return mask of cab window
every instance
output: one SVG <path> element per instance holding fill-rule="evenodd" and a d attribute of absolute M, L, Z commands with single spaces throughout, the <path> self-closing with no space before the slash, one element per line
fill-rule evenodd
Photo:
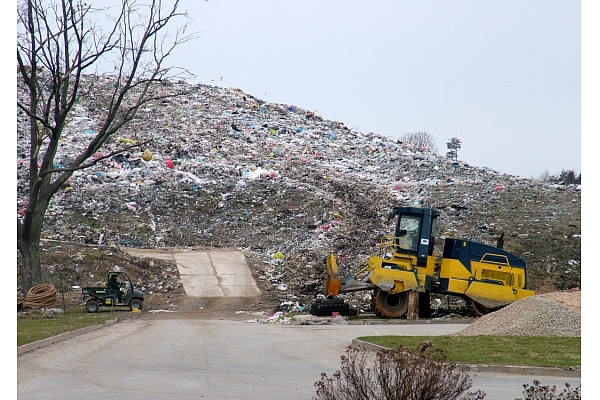
<path fill-rule="evenodd" d="M 403 233 L 406 232 L 406 235 L 403 235 L 399 242 L 400 247 L 407 249 L 411 251 L 417 251 L 418 248 L 421 219 L 422 218 L 410 216 L 401 216 L 398 226 L 398 230 Z"/>

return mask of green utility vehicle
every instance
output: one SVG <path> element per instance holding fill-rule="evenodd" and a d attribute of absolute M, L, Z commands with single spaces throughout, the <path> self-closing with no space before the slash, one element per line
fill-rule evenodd
<path fill-rule="evenodd" d="M 106 286 L 100 287 L 82 287 L 82 296 L 86 304 L 86 308 L 87 312 L 92 313 L 98 312 L 100 306 L 119 307 L 127 307 L 132 311 L 136 310 L 141 311 L 143 307 L 144 294 L 141 290 L 134 288 L 129 277 L 125 272 L 119 271 L 110 271 L 107 276 Z"/>

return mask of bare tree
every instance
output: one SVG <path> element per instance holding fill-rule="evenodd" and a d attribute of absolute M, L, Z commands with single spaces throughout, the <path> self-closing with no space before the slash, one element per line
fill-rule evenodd
<path fill-rule="evenodd" d="M 108 154 L 98 152 L 111 137 L 133 119 L 140 108 L 150 102 L 186 93 L 167 94 L 153 89 L 156 83 L 166 79 L 187 76 L 185 69 L 165 66 L 165 61 L 176 46 L 192 39 L 195 35 L 186 33 L 187 22 L 170 33 L 168 27 L 176 19 L 185 18 L 186 14 L 178 11 L 178 0 L 166 8 L 160 0 L 143 4 L 134 0 L 123 0 L 116 13 L 111 16 L 108 9 L 95 8 L 80 0 L 26 0 L 17 4 L 17 78 L 24 91 L 17 99 L 18 110 L 28 119 L 28 182 L 22 182 L 27 200 L 23 213 L 17 217 L 17 246 L 22 259 L 20 273 L 24 295 L 32 287 L 42 282 L 40 259 L 40 243 L 46 211 L 53 197 L 76 171 L 91 167 L 102 160 L 151 141 L 152 137 L 137 137 L 132 141 L 120 144 Z M 65 162 L 57 162 L 63 131 L 82 94 L 96 97 L 101 111 L 101 117 L 87 146 Z M 108 93 L 97 84 L 104 79 L 114 80 Z M 112 65 L 113 69 L 104 75 L 98 72 L 102 65 Z M 108 29 L 102 29 L 99 21 L 108 21 Z"/>
<path fill-rule="evenodd" d="M 540 176 L 538 179 L 540 181 L 544 182 L 548 182 L 550 178 L 550 175 L 548 170 L 546 169 Z"/>
<path fill-rule="evenodd" d="M 435 139 L 430 133 L 421 131 L 414 133 L 407 133 L 403 135 L 399 138 L 400 141 L 411 144 L 417 147 L 429 149 L 428 150 L 433 153 L 437 153 L 438 151 L 437 145 Z"/>

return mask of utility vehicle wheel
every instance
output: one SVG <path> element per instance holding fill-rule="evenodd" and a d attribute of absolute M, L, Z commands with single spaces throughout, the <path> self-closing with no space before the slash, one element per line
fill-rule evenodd
<path fill-rule="evenodd" d="M 130 304 L 130 309 L 132 310 L 136 309 L 141 311 L 143 306 L 143 302 L 138 299 L 133 299 Z"/>
<path fill-rule="evenodd" d="M 480 317 L 495 311 L 501 308 L 502 307 L 496 308 L 489 308 L 473 300 L 470 300 L 469 303 L 471 309 L 476 316 Z"/>
<path fill-rule="evenodd" d="M 99 303 L 95 300 L 91 299 L 86 302 L 86 308 L 87 312 L 92 313 L 94 313 L 98 311 L 99 309 Z"/>
<path fill-rule="evenodd" d="M 406 314 L 408 307 L 408 292 L 393 294 L 377 289 L 374 297 L 373 298 L 373 307 L 377 315 L 380 316 L 390 318 L 399 318 Z"/>

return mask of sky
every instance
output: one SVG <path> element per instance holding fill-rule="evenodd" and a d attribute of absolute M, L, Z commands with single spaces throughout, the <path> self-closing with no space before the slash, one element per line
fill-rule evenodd
<path fill-rule="evenodd" d="M 581 8 L 579 2 L 570 0 L 436 1 L 293 1 L 254 0 L 206 1 L 180 0 L 180 10 L 186 10 L 191 21 L 188 30 L 198 33 L 197 39 L 177 47 L 171 59 L 172 64 L 186 68 L 196 76 L 188 82 L 237 88 L 267 102 L 287 104 L 314 111 L 324 119 L 343 122 L 347 127 L 397 138 L 407 133 L 427 132 L 434 138 L 440 154 L 446 154 L 448 141 L 453 137 L 460 139 L 459 159 L 469 164 L 527 178 L 539 178 L 546 170 L 553 176 L 566 169 L 581 173 Z"/>
<path fill-rule="evenodd" d="M 434 140 L 439 154 L 446 155 L 448 142 L 455 136 L 462 142 L 457 158 L 469 164 L 527 178 L 538 178 L 546 172 L 556 176 L 563 170 L 582 171 L 582 3 L 594 26 L 596 21 L 590 15 L 593 1 L 555 0 L 458 0 L 446 1 L 382 0 L 378 1 L 336 0 L 277 1 L 273 0 L 180 0 L 179 9 L 188 13 L 187 33 L 196 33 L 196 38 L 177 47 L 168 60 L 169 65 L 185 68 L 193 74 L 187 81 L 236 88 L 267 102 L 291 105 L 312 111 L 323 118 L 339 122 L 365 133 L 373 132 L 394 139 L 408 133 L 428 132 Z M 94 6 L 119 5 L 119 0 L 88 0 Z M 177 19 L 170 27 L 172 32 L 186 21 Z M 174 0 L 162 0 L 171 5 Z"/>

